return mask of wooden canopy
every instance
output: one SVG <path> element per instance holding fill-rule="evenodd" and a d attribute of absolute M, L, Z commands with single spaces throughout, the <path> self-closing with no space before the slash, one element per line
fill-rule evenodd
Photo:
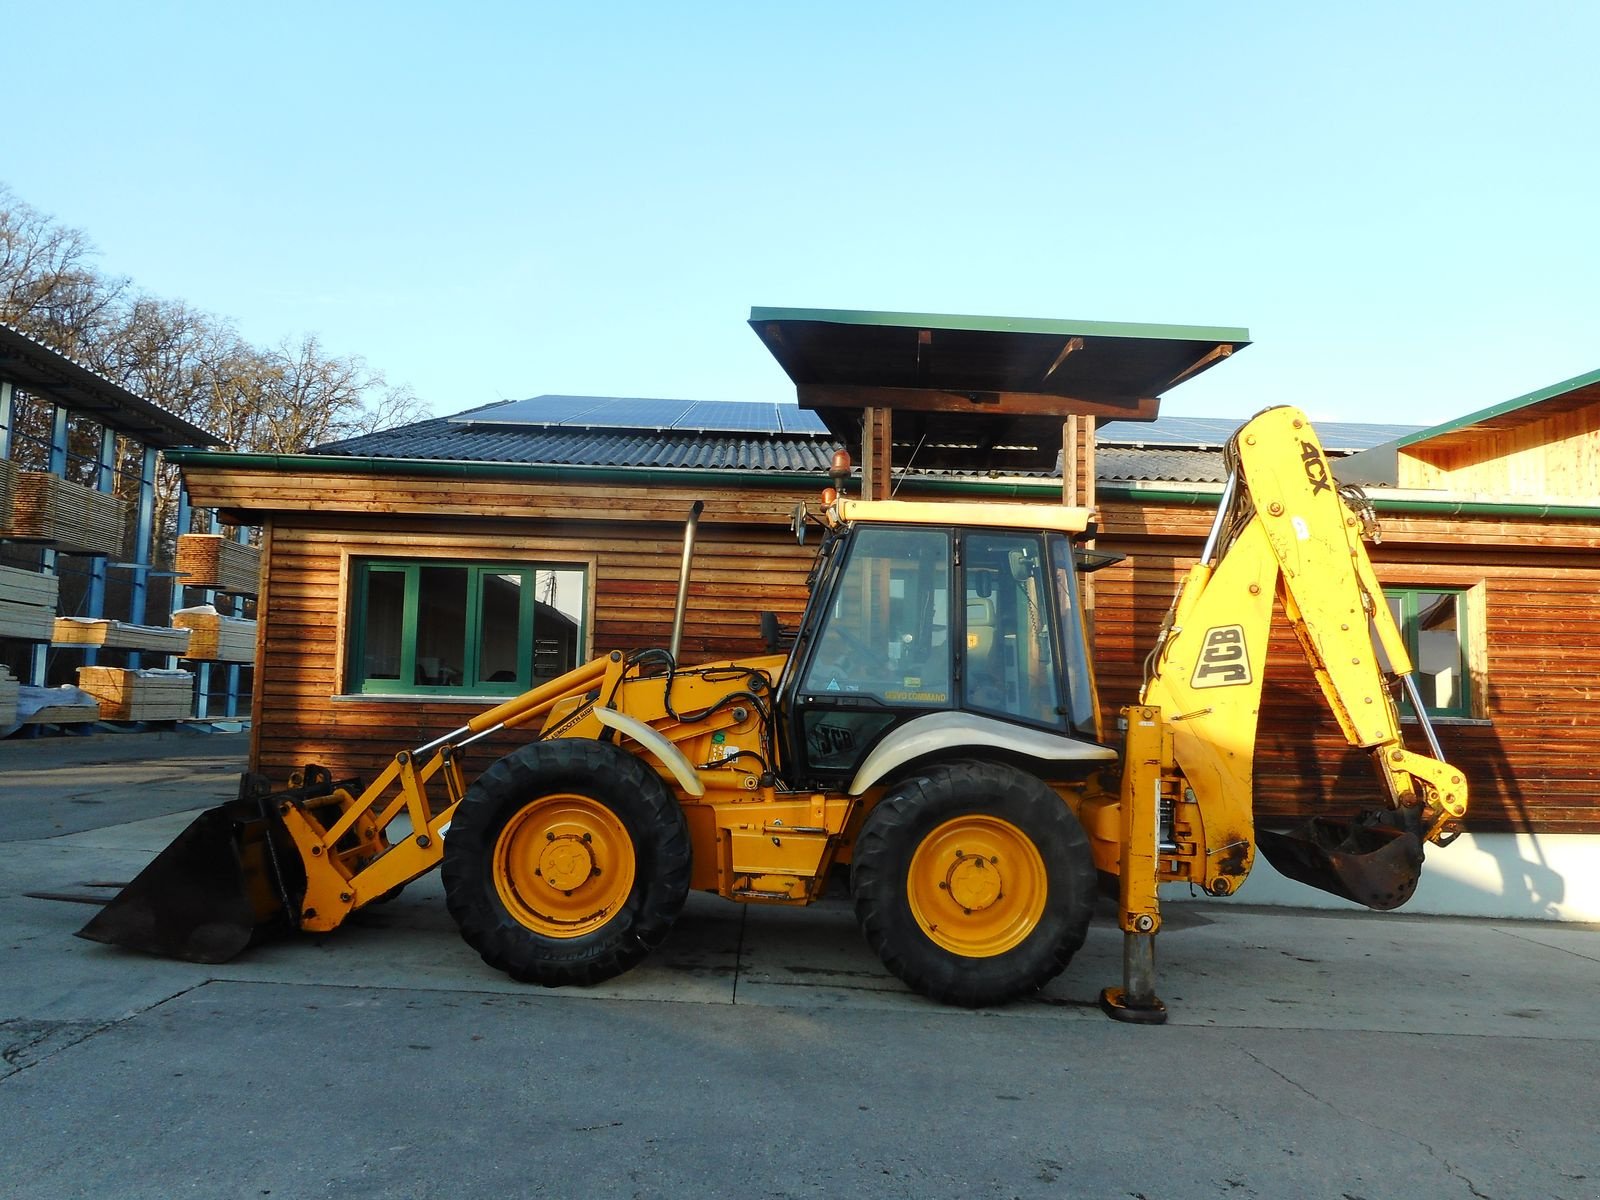
<path fill-rule="evenodd" d="M 1063 422 L 1070 418 L 1154 420 L 1163 392 L 1206 369 L 1249 343 L 1247 330 L 845 310 L 753 308 L 749 323 L 795 384 L 800 407 L 815 410 L 835 436 L 849 444 L 870 442 L 872 413 L 893 414 L 891 467 L 991 471 L 1051 470 L 1062 447 Z"/>

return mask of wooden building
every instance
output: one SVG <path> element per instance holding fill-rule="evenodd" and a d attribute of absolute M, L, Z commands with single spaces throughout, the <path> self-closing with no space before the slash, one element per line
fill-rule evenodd
<path fill-rule="evenodd" d="M 1137 691 L 1144 659 L 1183 570 L 1197 554 L 1221 491 L 1221 446 L 1234 422 L 1126 421 L 1112 408 L 1069 421 L 1046 413 L 1012 426 L 989 447 L 1011 458 L 996 468 L 973 450 L 973 413 L 990 392 L 969 388 L 954 428 L 917 415 L 898 430 L 875 414 L 893 408 L 891 391 L 844 395 L 836 382 L 795 380 L 826 419 L 792 407 L 551 397 L 508 402 L 288 457 L 177 451 L 193 501 L 265 531 L 252 754 L 254 768 L 280 776 L 307 760 L 370 776 L 398 750 L 423 743 L 584 655 L 667 643 L 687 510 L 704 499 L 683 648 L 688 662 L 758 652 L 761 609 L 791 620 L 801 609 L 812 551 L 796 545 L 789 526 L 795 505 L 816 499 L 841 432 L 866 442 L 866 488 L 903 497 L 1075 499 L 1100 509 L 1099 549 L 1126 556 L 1093 576 L 1095 652 L 1108 728 Z M 1571 381 L 1434 430 L 1321 426 L 1331 450 L 1361 451 L 1341 461 L 1341 480 L 1366 482 L 1383 526 L 1374 561 L 1417 657 L 1447 757 L 1467 770 L 1475 791 L 1467 838 L 1433 855 L 1414 909 L 1600 920 L 1600 777 L 1591 747 L 1600 734 L 1600 688 L 1596 690 L 1599 480 L 1584 471 L 1600 439 L 1600 375 Z M 1347 817 L 1373 802 L 1367 762 L 1345 748 L 1286 627 L 1281 626 L 1258 738 L 1258 814 L 1269 825 L 1318 812 Z M 1319 904 L 1323 895 L 1275 880 L 1263 863 L 1240 899 Z M 1080 344 L 1029 369 L 1056 375 L 1075 359 L 1094 367 L 1095 336 L 1064 327 L 1033 332 Z M 1182 355 L 1195 369 L 1230 341 L 1203 330 Z M 920 364 L 943 337 L 936 325 L 907 352 Z M 1187 374 L 1166 364 L 1151 397 Z M 514 743 L 506 738 L 473 757 L 478 768 Z M 1195 330 L 1151 335 L 1174 342 Z"/>

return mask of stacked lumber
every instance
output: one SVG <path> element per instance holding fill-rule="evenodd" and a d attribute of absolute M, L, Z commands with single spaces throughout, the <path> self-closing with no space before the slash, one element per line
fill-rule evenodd
<path fill-rule="evenodd" d="M 187 671 L 139 670 L 94 666 L 78 668 L 78 688 L 97 699 L 101 720 L 136 721 L 188 720 L 193 714 L 193 674 Z"/>
<path fill-rule="evenodd" d="M 257 547 L 242 544 L 218 534 L 183 534 L 178 539 L 176 566 L 185 586 L 204 587 L 242 595 L 256 595 L 260 585 L 261 555 Z"/>
<path fill-rule="evenodd" d="M 10 459 L 0 457 L 0 535 L 10 530 L 13 511 L 16 468 Z"/>
<path fill-rule="evenodd" d="M 139 625 L 112 620 L 74 617 L 59 617 L 54 620 L 52 643 L 59 646 L 90 645 L 113 649 L 148 651 L 182 655 L 188 647 L 189 635 L 187 630 Z"/>
<path fill-rule="evenodd" d="M 49 641 L 52 637 L 58 595 L 59 581 L 56 576 L 16 568 L 0 566 L 0 636 L 29 641 Z"/>
<path fill-rule="evenodd" d="M 17 473 L 10 525 L 7 534 L 15 538 L 42 541 L 68 553 L 120 555 L 123 550 L 129 507 L 125 502 L 112 496 L 47 473 L 22 471 Z"/>
<path fill-rule="evenodd" d="M 247 663 L 255 660 L 257 621 L 222 616 L 210 604 L 176 611 L 172 619 L 175 627 L 188 631 L 190 638 L 188 651 L 182 656 L 189 659 Z"/>
<path fill-rule="evenodd" d="M 6 730 L 17 723 L 18 713 L 19 683 L 11 674 L 8 667 L 0 664 L 0 731 Z"/>

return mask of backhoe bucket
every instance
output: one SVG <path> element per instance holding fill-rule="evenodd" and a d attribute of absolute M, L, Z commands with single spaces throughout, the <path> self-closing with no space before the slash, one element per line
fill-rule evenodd
<path fill-rule="evenodd" d="M 200 963 L 225 963 L 273 927 L 289 927 L 289 909 L 304 892 L 304 878 L 299 858 L 273 808 L 248 792 L 248 775 L 239 799 L 202 813 L 76 935 L 84 938 L 165 957 Z"/>
<path fill-rule="evenodd" d="M 1375 910 L 1397 909 L 1411 898 L 1419 879 L 1424 856 L 1422 842 L 1416 833 L 1389 825 L 1358 821 L 1350 824 L 1315 817 L 1306 824 L 1288 832 L 1257 831 L 1257 844 L 1273 867 L 1286 876 Z"/>

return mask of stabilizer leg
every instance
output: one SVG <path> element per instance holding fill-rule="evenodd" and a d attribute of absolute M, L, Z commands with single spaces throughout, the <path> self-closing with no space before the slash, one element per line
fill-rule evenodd
<path fill-rule="evenodd" d="M 1155 994 L 1154 986 L 1155 970 L 1154 934 L 1126 932 L 1123 943 L 1123 987 L 1103 989 L 1100 996 L 1101 1010 L 1114 1019 L 1130 1023 L 1161 1024 L 1167 1021 L 1167 1008 Z"/>

